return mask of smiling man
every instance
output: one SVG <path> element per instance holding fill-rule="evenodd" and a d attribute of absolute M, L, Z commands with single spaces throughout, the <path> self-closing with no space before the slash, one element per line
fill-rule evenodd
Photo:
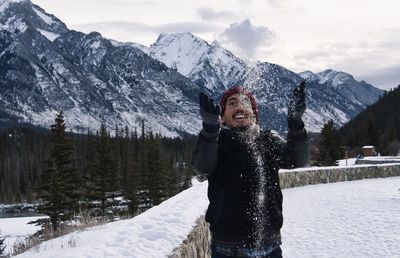
<path fill-rule="evenodd" d="M 221 100 L 222 114 L 222 123 L 232 128 L 241 127 L 247 127 L 252 125 L 256 123 L 258 118 L 258 111 L 255 100 L 254 96 L 244 89 L 236 87 L 227 91 L 223 96 Z"/>
<path fill-rule="evenodd" d="M 281 242 L 280 230 L 283 222 L 282 209 L 282 193 L 280 188 L 278 172 L 279 168 L 291 168 L 304 166 L 308 158 L 308 147 L 307 134 L 302 121 L 302 116 L 306 109 L 305 98 L 305 83 L 303 82 L 295 89 L 288 108 L 288 124 L 289 130 L 286 142 L 271 131 L 261 131 L 258 124 L 259 120 L 259 113 L 255 97 L 247 89 L 240 87 L 234 87 L 226 91 L 221 98 L 219 105 L 204 93 L 200 93 L 200 112 L 203 122 L 203 127 L 197 138 L 193 153 L 192 165 L 197 173 L 207 176 L 209 184 L 208 189 L 208 196 L 210 203 L 206 213 L 206 221 L 210 223 L 210 229 L 212 236 L 211 246 L 212 258 L 229 257 L 282 257 L 280 246 Z"/>

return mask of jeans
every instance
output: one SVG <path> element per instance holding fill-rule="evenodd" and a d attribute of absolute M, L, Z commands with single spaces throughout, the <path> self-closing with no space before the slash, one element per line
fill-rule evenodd
<path fill-rule="evenodd" d="M 212 245 L 211 248 L 211 258 L 221 258 L 238 257 L 259 258 L 282 258 L 282 251 L 280 247 L 281 246 L 277 246 L 271 253 L 263 255 L 256 254 L 252 249 L 247 249 L 247 251 L 241 252 L 237 249 L 232 249 L 228 252 L 224 251 L 225 252 L 221 252 L 220 248 L 217 246 Z"/>

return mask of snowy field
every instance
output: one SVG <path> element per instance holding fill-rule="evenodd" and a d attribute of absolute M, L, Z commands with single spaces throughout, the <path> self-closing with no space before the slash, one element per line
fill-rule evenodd
<path fill-rule="evenodd" d="M 173 249 L 179 246 L 190 232 L 200 214 L 204 213 L 208 203 L 206 196 L 207 186 L 206 182 L 200 184 L 199 182 L 192 187 L 137 216 L 132 219 L 119 221 L 96 227 L 84 231 L 72 233 L 43 243 L 38 247 L 15 257 L 22 257 L 37 258 L 41 257 L 56 258 L 66 257 L 75 258 L 123 257 L 136 258 L 161 258 L 171 254 Z"/>
<path fill-rule="evenodd" d="M 344 159 L 338 160 L 338 166 L 351 166 L 355 165 L 356 161 L 356 158 L 351 158 L 347 159 Z"/>
<path fill-rule="evenodd" d="M 33 225 L 27 223 L 34 220 L 45 217 L 39 217 L 30 217 L 8 218 L 0 218 L 0 227 L 1 235 L 6 238 L 5 244 L 7 245 L 5 251 L 6 253 L 10 253 L 13 245 L 16 241 L 22 240 L 27 236 L 35 233 L 40 227 Z"/>
<path fill-rule="evenodd" d="M 400 176 L 382 179 L 373 179 L 327 184 L 314 185 L 284 190 L 284 226 L 282 230 L 283 243 L 282 247 L 285 258 L 314 257 L 400 257 Z M 43 243 L 38 248 L 15 257 L 133 257 L 142 258 L 165 257 L 186 238 L 199 215 L 204 213 L 208 203 L 206 196 L 207 182 L 200 183 L 140 215 L 132 219 L 111 223 L 84 231 L 74 233 Z"/>
<path fill-rule="evenodd" d="M 377 163 L 378 165 L 380 161 L 382 164 L 389 163 L 400 163 L 400 156 L 372 156 L 368 157 L 365 157 L 360 160 L 363 161 L 372 161 Z M 344 159 L 338 160 L 338 166 L 342 166 L 340 167 L 347 166 L 352 166 L 356 165 L 356 158 L 347 158 L 349 159 Z"/>
<path fill-rule="evenodd" d="M 344 257 L 400 257 L 400 176 L 382 179 L 372 179 L 305 186 L 284 190 L 284 226 L 282 231 L 283 243 L 282 248 L 284 257 L 319 257 Z"/>

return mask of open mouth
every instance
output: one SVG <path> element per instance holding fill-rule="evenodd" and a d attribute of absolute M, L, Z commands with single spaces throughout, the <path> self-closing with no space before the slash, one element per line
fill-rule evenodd
<path fill-rule="evenodd" d="M 238 113 L 233 115 L 233 119 L 239 121 L 247 119 L 247 116 L 243 113 Z"/>

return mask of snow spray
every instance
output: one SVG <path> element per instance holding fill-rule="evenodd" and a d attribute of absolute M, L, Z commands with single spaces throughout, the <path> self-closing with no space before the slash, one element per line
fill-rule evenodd
<path fill-rule="evenodd" d="M 254 191 L 252 193 L 252 197 L 253 203 L 250 204 L 246 213 L 253 218 L 251 218 L 254 230 L 249 234 L 253 234 L 247 237 L 255 240 L 255 247 L 258 249 L 263 247 L 263 243 L 266 224 L 268 220 L 268 215 L 265 211 L 265 199 L 267 195 L 267 181 L 265 167 L 265 162 L 263 158 L 260 150 L 257 144 L 257 139 L 260 135 L 259 126 L 255 124 L 249 128 L 245 131 L 239 134 L 241 141 L 246 145 L 248 149 L 251 154 L 251 163 L 254 165 L 255 169 Z"/>

